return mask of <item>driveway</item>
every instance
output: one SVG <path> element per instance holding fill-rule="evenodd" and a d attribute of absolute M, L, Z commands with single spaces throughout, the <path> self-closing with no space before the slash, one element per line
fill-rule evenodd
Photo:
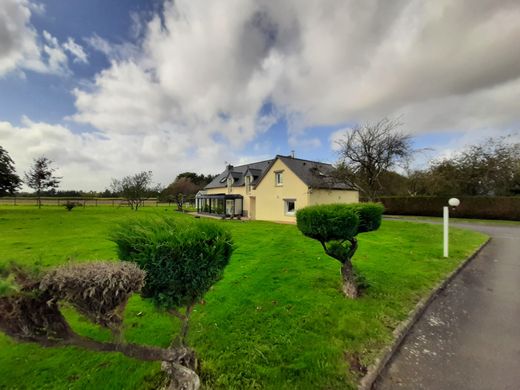
<path fill-rule="evenodd" d="M 415 325 L 377 382 L 375 388 L 381 390 L 395 389 L 470 390 L 520 389 L 520 226 L 465 224 L 452 225 L 484 232 L 492 237 L 490 243 L 456 276 L 442 293 L 435 299 Z"/>

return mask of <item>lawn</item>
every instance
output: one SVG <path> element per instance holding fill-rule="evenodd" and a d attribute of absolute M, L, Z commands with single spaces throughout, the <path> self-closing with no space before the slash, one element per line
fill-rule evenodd
<path fill-rule="evenodd" d="M 294 225 L 240 221 L 215 221 L 230 229 L 235 243 L 235 251 L 223 277 L 197 306 L 192 318 L 189 340 L 202 361 L 201 378 L 206 389 L 333 389 L 355 388 L 363 366 L 370 364 L 382 347 L 391 342 L 391 332 L 414 306 L 433 286 L 485 241 L 483 234 L 451 228 L 451 258 L 442 259 L 442 226 L 385 220 L 380 230 L 360 235 L 360 247 L 354 259 L 355 266 L 370 284 L 362 297 L 354 301 L 342 297 L 338 262 L 326 256 L 318 242 L 304 237 Z M 0 206 L 0 264 L 14 260 L 25 265 L 53 266 L 61 263 L 116 258 L 115 245 L 106 238 L 114 224 L 126 218 L 141 218 L 153 213 L 167 214 L 175 218 L 193 218 L 174 212 L 173 208 L 149 207 L 133 212 L 124 208 L 98 207 L 76 208 L 71 213 L 57 207 L 32 208 Z M 71 347 L 48 349 L 29 344 L 17 344 L 0 333 L 0 388 L 17 389 L 154 389 L 161 380 L 160 363 L 143 363 L 115 353 L 96 353 Z M 126 310 L 125 326 L 127 341 L 167 346 L 173 332 L 178 329 L 178 321 L 156 310 L 147 302 L 135 296 Z M 72 311 L 68 311 L 73 326 L 78 332 L 105 340 L 108 333 L 91 325 Z"/>

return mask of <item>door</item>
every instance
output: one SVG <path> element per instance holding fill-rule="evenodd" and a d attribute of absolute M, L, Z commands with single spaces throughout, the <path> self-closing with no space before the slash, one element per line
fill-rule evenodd
<path fill-rule="evenodd" d="M 250 200 L 249 205 L 250 203 L 249 217 L 251 220 L 255 220 L 256 218 L 256 197 L 250 197 Z"/>

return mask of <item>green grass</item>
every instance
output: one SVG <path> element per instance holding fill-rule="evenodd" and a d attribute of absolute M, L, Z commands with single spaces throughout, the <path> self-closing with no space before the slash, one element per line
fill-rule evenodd
<path fill-rule="evenodd" d="M 360 373 L 350 367 L 350 362 L 359 361 L 364 365 L 370 364 L 383 346 L 391 342 L 391 332 L 407 315 L 420 298 L 485 240 L 485 235 L 452 228 L 451 258 L 442 259 L 442 226 L 396 221 L 384 221 L 380 230 L 360 235 L 360 246 L 353 263 L 370 284 L 362 298 L 354 301 L 343 298 L 340 292 L 339 263 L 325 255 L 318 243 L 303 236 L 294 225 L 263 222 L 216 221 L 228 227 L 232 233 L 236 248 L 223 279 L 214 286 L 193 314 L 189 339 L 202 361 L 201 377 L 207 389 L 333 389 L 355 388 Z M 125 209 L 106 207 L 76 208 L 71 213 L 57 207 L 45 207 L 40 210 L 31 207 L 0 207 L 0 264 L 13 260 L 28 265 L 36 264 L 46 267 L 70 261 L 84 261 L 116 258 L 115 245 L 106 239 L 113 225 L 124 218 L 140 218 L 151 213 L 167 213 L 176 218 L 193 218 L 162 207 L 148 207 L 135 212 Z M 161 379 L 159 363 L 145 363 L 114 353 L 96 353 L 71 347 L 46 349 L 30 344 L 18 344 L 0 333 L 0 388 L 17 389 L 143 389 L 156 387 Z M 178 328 L 177 321 L 135 296 L 127 308 L 125 322 L 127 341 L 167 346 L 172 335 Z M 80 333 L 105 340 L 109 335 L 69 310 L 67 314 L 74 328 Z"/>

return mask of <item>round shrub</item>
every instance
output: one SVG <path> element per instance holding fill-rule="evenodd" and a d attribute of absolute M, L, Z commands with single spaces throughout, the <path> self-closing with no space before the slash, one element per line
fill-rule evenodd
<path fill-rule="evenodd" d="M 146 273 L 145 285 L 142 290 L 142 295 L 151 299 L 159 306 L 169 309 L 192 305 L 204 295 L 216 281 L 220 279 L 232 253 L 232 242 L 230 233 L 213 223 L 204 221 L 177 221 L 170 218 L 164 217 L 129 221 L 120 225 L 112 235 L 112 239 L 117 245 L 120 259 L 137 263 Z"/>
<path fill-rule="evenodd" d="M 309 206 L 297 211 L 297 226 L 301 232 L 305 235 L 321 242 L 325 242 L 333 240 L 341 240 L 354 237 L 357 233 L 359 223 L 360 219 L 356 211 L 344 204 L 329 204 L 323 205 Z"/>
<path fill-rule="evenodd" d="M 384 211 L 384 205 L 377 203 L 359 203 L 347 205 L 348 207 L 356 212 L 359 216 L 359 220 L 358 233 L 361 233 L 373 231 L 379 229 L 382 219 L 382 215 Z"/>

